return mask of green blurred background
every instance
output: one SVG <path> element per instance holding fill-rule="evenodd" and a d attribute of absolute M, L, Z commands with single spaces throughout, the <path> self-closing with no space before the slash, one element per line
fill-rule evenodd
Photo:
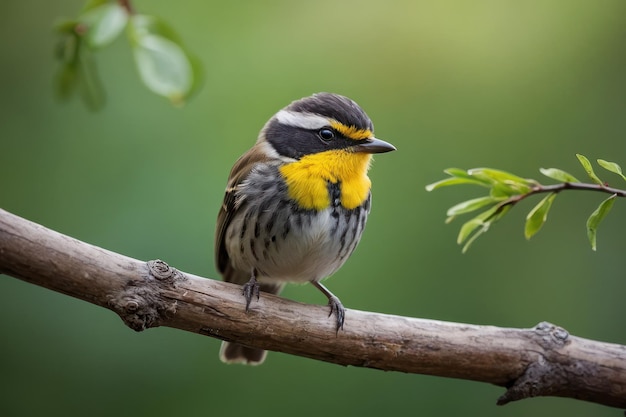
<path fill-rule="evenodd" d="M 96 56 L 109 101 L 103 111 L 91 114 L 77 101 L 60 105 L 53 96 L 55 38 L 50 27 L 58 16 L 76 16 L 84 0 L 4 0 L 0 5 L 0 207 L 89 243 L 144 260 L 160 258 L 181 270 L 217 278 L 213 262 L 213 228 L 229 169 L 236 158 L 253 143 L 260 128 L 273 113 L 293 100 L 321 90 L 346 94 L 360 103 L 374 120 L 377 136 L 396 144 L 398 152 L 377 156 L 372 171 L 374 202 L 368 228 L 358 250 L 328 284 L 349 308 L 435 319 L 513 327 L 531 327 L 543 319 L 560 325 L 578 336 L 626 345 L 623 238 L 624 208 L 619 201 L 600 229 L 598 253 L 592 252 L 585 236 L 585 218 L 605 196 L 589 193 L 565 193 L 557 198 L 547 225 L 531 242 L 523 239 L 523 219 L 535 201 L 525 201 L 463 255 L 455 242 L 460 223 L 444 226 L 445 210 L 456 202 L 479 195 L 482 189 L 447 189 L 428 194 L 423 186 L 443 177 L 443 168 L 488 166 L 539 179 L 539 167 L 558 167 L 584 178 L 574 153 L 626 163 L 626 1 L 585 1 L 342 1 L 292 2 L 135 1 L 138 11 L 161 16 L 173 26 L 206 66 L 204 88 L 185 108 L 174 108 L 141 86 L 126 39 L 122 38 Z M 225 366 L 216 358 L 220 341 L 164 327 L 134 334 L 112 312 L 2 275 L 0 282 L 1 373 L 0 414 L 4 416 L 207 415 L 306 416 L 353 415 L 610 416 L 620 411 L 568 399 L 541 398 L 495 407 L 501 388 L 473 382 L 341 367 L 273 352 L 262 367 Z M 326 300 L 310 286 L 290 286 L 283 295 L 301 301 L 324 304 Z M 625 186 L 608 172 L 602 176 L 616 186 Z"/>

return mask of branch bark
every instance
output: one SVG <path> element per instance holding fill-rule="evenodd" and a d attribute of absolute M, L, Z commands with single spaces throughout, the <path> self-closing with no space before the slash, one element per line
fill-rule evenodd
<path fill-rule="evenodd" d="M 345 329 L 336 333 L 325 306 L 306 305 L 263 293 L 247 314 L 239 286 L 180 272 L 160 260 L 143 262 L 76 240 L 4 211 L 0 209 L 0 272 L 107 308 L 117 313 L 128 326 L 137 331 L 159 326 L 172 327 L 254 347 L 287 353 L 338 364 L 466 379 L 500 385 L 508 390 L 497 400 L 499 404 L 536 396 L 554 396 L 569 397 L 626 409 L 626 346 L 594 341 L 573 336 L 560 327 L 544 322 L 530 329 L 503 328 L 419 319 L 352 310 L 347 311 Z"/>

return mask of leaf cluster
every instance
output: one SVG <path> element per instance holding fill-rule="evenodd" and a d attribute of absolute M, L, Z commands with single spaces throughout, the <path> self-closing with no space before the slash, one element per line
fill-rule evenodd
<path fill-rule="evenodd" d="M 450 176 L 425 187 L 427 191 L 454 185 L 478 185 L 488 190 L 488 195 L 461 202 L 448 209 L 446 223 L 450 222 L 460 215 L 484 210 L 463 224 L 457 238 L 457 243 L 463 245 L 463 252 L 466 252 L 473 242 L 488 230 L 490 226 L 499 220 L 518 202 L 532 195 L 544 193 L 548 194 L 532 208 L 526 217 L 524 233 L 528 240 L 539 231 L 547 220 L 548 214 L 558 193 L 566 189 L 598 191 L 611 194 L 608 198 L 601 202 L 597 208 L 588 218 L 586 224 L 588 239 L 593 250 L 597 249 L 596 238 L 598 226 L 611 209 L 617 196 L 626 197 L 626 191 L 610 188 L 596 174 L 590 161 L 583 155 L 577 154 L 578 161 L 594 184 L 583 183 L 567 172 L 556 168 L 541 168 L 540 173 L 560 183 L 546 186 L 533 179 L 526 179 L 504 171 L 488 168 L 478 168 L 467 170 L 452 168 L 443 171 Z M 598 165 L 608 171 L 626 179 L 620 166 L 616 163 L 598 159 Z"/>
<path fill-rule="evenodd" d="M 141 80 L 150 91 L 167 98 L 175 105 L 181 105 L 199 89 L 202 77 L 202 71 L 198 59 L 186 49 L 181 40 L 171 27 L 158 17 L 135 13 L 128 1 L 102 0 L 90 0 L 77 17 L 60 21 L 54 28 L 59 37 L 55 55 L 60 64 L 55 82 L 56 96 L 63 100 L 68 100 L 78 94 L 86 106 L 92 110 L 98 110 L 103 107 L 105 100 L 104 92 L 94 59 L 94 53 L 115 41 L 125 30 Z"/>

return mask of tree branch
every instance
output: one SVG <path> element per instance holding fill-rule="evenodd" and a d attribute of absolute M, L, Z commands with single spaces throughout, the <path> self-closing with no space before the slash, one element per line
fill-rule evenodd
<path fill-rule="evenodd" d="M 264 293 L 247 314 L 239 286 L 179 272 L 162 261 L 143 262 L 96 247 L 53 231 L 0 209 L 0 272 L 105 307 L 117 313 L 128 326 L 137 331 L 159 326 L 172 327 L 250 346 L 287 353 L 338 364 L 466 379 L 494 384 L 508 388 L 497 404 L 535 396 L 556 396 L 576 398 L 615 407 L 626 408 L 626 346 L 599 342 L 571 336 L 562 328 L 543 322 L 531 329 L 516 329 L 445 322 L 347 310 L 345 330 L 336 333 L 325 306 L 306 305 Z"/>
<path fill-rule="evenodd" d="M 593 191 L 615 195 L 619 197 L 626 197 L 626 190 L 611 187 L 601 184 L 577 183 L 569 182 L 557 183 L 559 184 L 546 185 L 538 184 L 532 187 L 529 192 L 515 195 L 497 204 L 498 208 L 497 212 L 501 211 L 505 206 L 514 205 L 524 199 L 533 195 L 552 192 L 557 193 L 566 190 L 580 190 Z"/>

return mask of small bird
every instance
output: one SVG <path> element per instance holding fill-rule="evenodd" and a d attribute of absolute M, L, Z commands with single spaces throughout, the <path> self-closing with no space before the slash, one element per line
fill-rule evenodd
<path fill-rule="evenodd" d="M 287 282 L 311 283 L 329 299 L 330 315 L 336 314 L 336 330 L 343 328 L 345 309 L 339 299 L 320 282 L 338 270 L 352 253 L 361 238 L 371 205 L 371 182 L 367 175 L 372 154 L 393 151 L 395 146 L 374 137 L 372 121 L 357 103 L 344 96 L 328 93 L 319 93 L 293 102 L 274 115 L 263 127 L 254 146 L 238 159 L 231 170 L 222 206 L 218 215 L 215 238 L 215 255 L 217 268 L 225 281 L 243 285 L 242 290 L 248 311 L 253 298 L 259 298 L 259 291 L 278 295 Z M 266 351 L 223 341 L 219 358 L 226 363 L 262 364 L 266 356 Z"/>

